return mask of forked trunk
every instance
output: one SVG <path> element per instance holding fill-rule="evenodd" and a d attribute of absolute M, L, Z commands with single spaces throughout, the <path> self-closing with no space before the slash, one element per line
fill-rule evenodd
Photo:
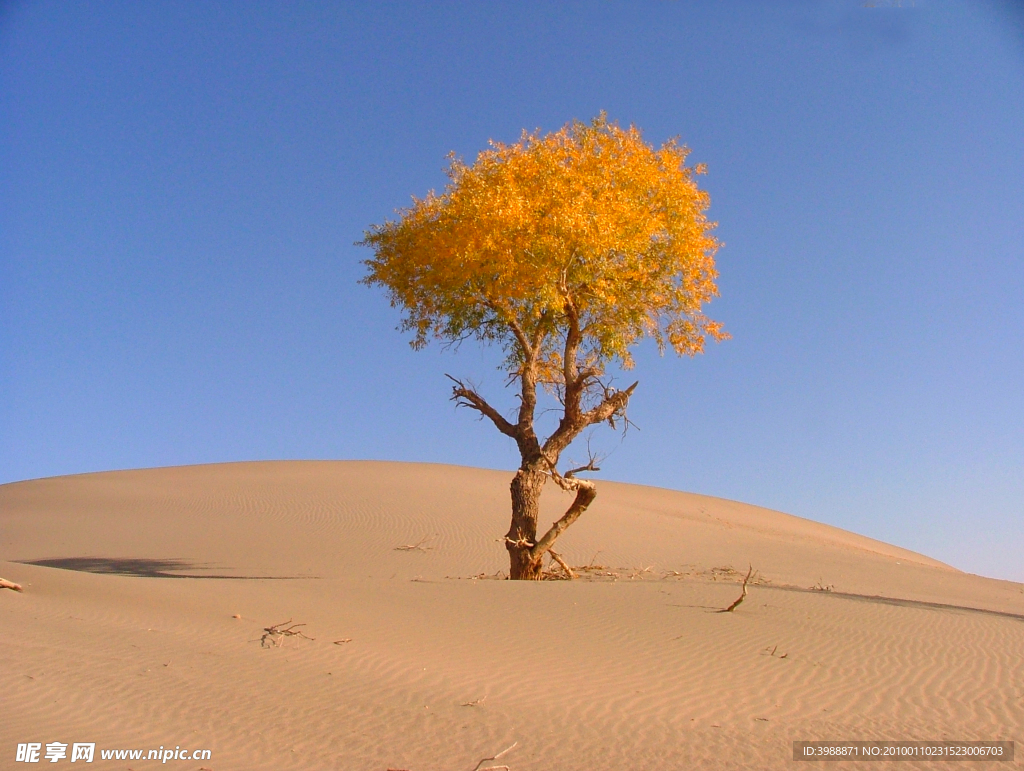
<path fill-rule="evenodd" d="M 535 559 L 531 554 L 531 548 L 536 544 L 541 492 L 547 477 L 542 470 L 526 468 L 517 472 L 510 486 L 512 503 L 512 517 L 510 529 L 505 540 L 510 558 L 510 580 L 540 580 L 543 555 Z"/>

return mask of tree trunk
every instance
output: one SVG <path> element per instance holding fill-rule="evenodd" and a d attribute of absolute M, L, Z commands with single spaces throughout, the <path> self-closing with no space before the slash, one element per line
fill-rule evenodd
<path fill-rule="evenodd" d="M 510 486 L 512 503 L 512 517 L 510 529 L 505 540 L 510 558 L 510 580 L 540 580 L 543 556 L 535 560 L 531 555 L 531 550 L 536 541 L 541 492 L 548 476 L 542 471 L 535 468 L 521 468 L 515 476 Z"/>

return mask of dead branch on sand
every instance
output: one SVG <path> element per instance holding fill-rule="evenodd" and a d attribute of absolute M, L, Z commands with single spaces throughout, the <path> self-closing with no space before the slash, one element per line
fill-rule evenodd
<path fill-rule="evenodd" d="M 482 764 L 489 761 L 497 760 L 512 750 L 519 743 L 516 741 L 506 749 L 493 756 L 484 758 L 479 761 L 472 771 L 510 771 L 509 766 L 505 765 L 489 766 L 481 768 Z M 406 769 L 388 768 L 387 771 L 407 771 Z"/>
<path fill-rule="evenodd" d="M 266 627 L 263 635 L 260 639 L 261 647 L 280 647 L 286 637 L 300 637 L 309 640 L 316 639 L 307 636 L 297 628 L 307 625 L 303 623 L 293 624 L 291 618 L 288 621 Z M 266 642 L 270 640 L 269 644 Z"/>
<path fill-rule="evenodd" d="M 499 759 L 500 758 L 512 750 L 518 743 L 517 741 L 505 749 L 493 756 L 484 758 L 479 761 L 472 771 L 496 771 L 500 769 L 505 771 L 509 771 L 508 765 L 491 766 L 481 769 L 481 766 L 486 762 Z"/>
<path fill-rule="evenodd" d="M 576 575 L 573 571 L 560 555 L 553 550 L 549 548 L 548 553 L 553 560 L 563 569 L 570 580 L 576 579 Z"/>
<path fill-rule="evenodd" d="M 742 583 L 741 595 L 731 604 L 726 608 L 716 612 L 723 613 L 731 612 L 741 604 L 747 595 L 747 585 L 753 572 L 752 564 L 751 565 Z"/>
<path fill-rule="evenodd" d="M 23 592 L 23 587 L 19 584 L 0 578 L 0 589 L 10 589 L 19 592 Z"/>
<path fill-rule="evenodd" d="M 426 536 L 414 544 L 406 544 L 395 547 L 394 550 L 405 551 L 426 551 L 434 548 L 435 547 L 425 545 L 428 540 L 434 536 Z"/>

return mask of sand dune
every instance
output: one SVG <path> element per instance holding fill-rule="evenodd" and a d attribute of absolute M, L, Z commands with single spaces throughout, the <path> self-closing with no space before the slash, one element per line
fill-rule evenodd
<path fill-rule="evenodd" d="M 560 540 L 560 550 L 572 565 L 602 565 L 577 581 L 513 582 L 488 579 L 508 566 L 499 538 L 507 527 L 509 473 L 433 465 L 366 462 L 277 462 L 229 464 L 81 475 L 0 485 L 0 576 L 24 584 L 25 592 L 0 591 L 4 652 L 0 660 L 0 767 L 10 767 L 18 742 L 95 742 L 99 748 L 209 747 L 211 760 L 167 762 L 181 769 L 472 769 L 479 759 L 518 743 L 501 761 L 514 769 L 790 768 L 793 739 L 1024 739 L 1024 586 L 962 573 L 924 556 L 786 514 L 705 496 L 601 481 L 596 504 Z M 289 618 L 312 639 L 284 638 L 279 646 L 260 645 L 263 628 Z M 745 602 L 729 615 L 714 612 L 732 602 L 749 564 L 759 572 Z M 544 502 L 547 517 L 557 516 L 569 500 L 552 487 Z M 97 768 L 156 768 L 156 761 L 101 761 Z M 949 765 L 905 762 L 901 769 Z"/>

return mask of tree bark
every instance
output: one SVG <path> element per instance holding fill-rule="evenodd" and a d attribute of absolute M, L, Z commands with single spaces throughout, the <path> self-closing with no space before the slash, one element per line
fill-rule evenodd
<path fill-rule="evenodd" d="M 506 537 L 506 545 L 510 558 L 510 580 L 539 580 L 541 576 L 542 556 L 534 558 L 531 551 L 536 542 L 537 527 L 541 493 L 547 478 L 545 472 L 533 466 L 519 469 L 510 486 L 512 505 L 512 517 L 510 529 Z"/>

